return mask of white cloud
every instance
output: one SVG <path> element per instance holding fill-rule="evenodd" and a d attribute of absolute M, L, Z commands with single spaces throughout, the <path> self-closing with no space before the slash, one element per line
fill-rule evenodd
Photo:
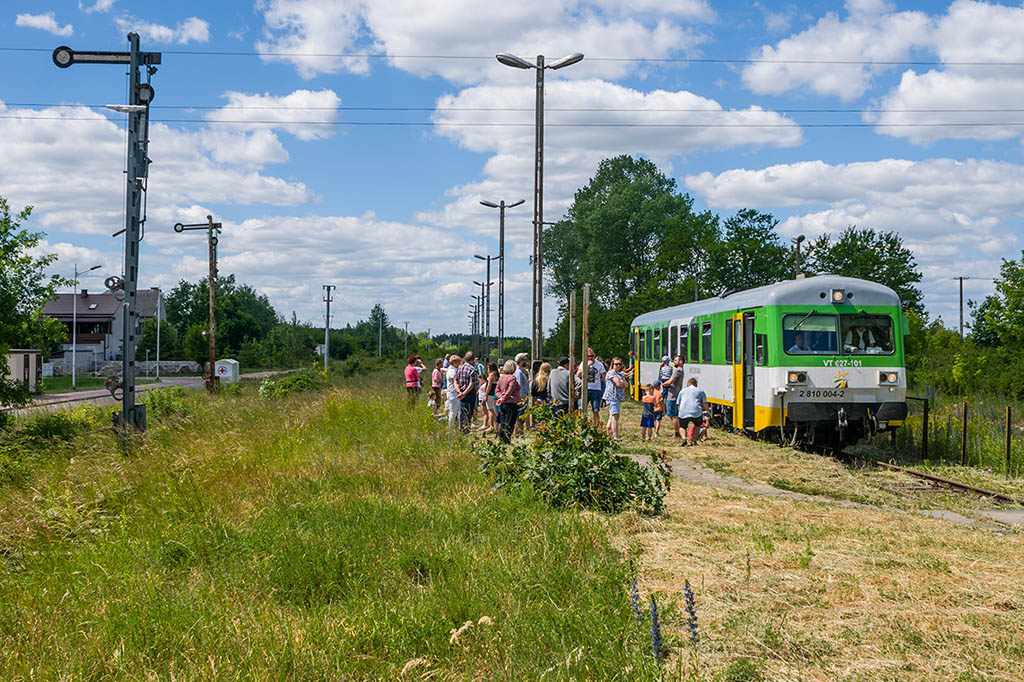
<path fill-rule="evenodd" d="M 553 59 L 574 52 L 617 58 L 658 57 L 692 50 L 707 38 L 674 21 L 673 17 L 684 18 L 690 23 L 712 19 L 715 14 L 703 0 L 680 0 L 670 4 L 641 0 L 640 6 L 607 0 L 531 0 L 487 6 L 468 0 L 393 0 L 387 3 L 372 3 L 361 0 L 269 0 L 260 4 L 266 22 L 265 39 L 255 45 L 261 52 L 288 52 L 296 55 L 265 58 L 292 62 L 303 78 L 342 71 L 366 75 L 371 65 L 365 57 L 347 58 L 326 55 L 350 53 L 391 55 L 392 65 L 419 76 L 439 76 L 457 83 L 478 83 L 492 78 L 514 83 L 523 77 L 493 60 L 495 52 L 505 51 L 532 57 L 542 53 Z M 618 77 L 637 70 L 638 64 L 627 61 L 591 61 L 567 69 L 572 78 Z M 405 58 L 401 55 L 464 57 L 435 59 Z"/>
<path fill-rule="evenodd" d="M 546 87 L 545 180 L 545 213 L 549 220 L 561 216 L 576 190 L 585 183 L 601 159 L 620 154 L 644 155 L 669 172 L 672 158 L 701 149 L 721 149 L 745 146 L 795 146 L 803 140 L 800 127 L 781 115 L 755 107 L 739 110 L 726 110 L 717 102 L 686 91 L 640 91 L 599 80 L 553 80 Z M 480 181 L 452 188 L 449 193 L 454 199 L 438 211 L 421 213 L 417 218 L 445 226 L 464 226 L 477 231 L 491 231 L 490 223 L 479 220 L 488 211 L 478 206 L 479 199 L 515 201 L 532 185 L 533 123 L 534 90 L 531 86 L 477 86 L 440 98 L 433 118 L 438 124 L 437 133 L 472 151 L 491 153 Z M 517 254 L 528 255 L 529 217 L 521 221 L 510 215 L 509 231 Z M 479 111 L 496 105 L 524 111 Z M 493 123 L 519 123 L 519 127 L 486 126 Z M 588 113 L 583 109 L 621 110 Z M 573 127 L 577 124 L 600 124 L 595 127 Z M 750 123 L 767 127 L 741 127 Z M 617 123 L 623 127 L 602 127 Z"/>
<path fill-rule="evenodd" d="M 897 231 L 914 252 L 925 276 L 922 287 L 930 310 L 934 306 L 949 319 L 941 291 L 950 276 L 963 272 L 982 276 L 998 268 L 997 257 L 1015 257 L 1019 239 L 1016 232 L 1020 215 L 1024 212 L 1024 166 L 999 161 L 935 159 L 921 161 L 887 159 L 876 161 L 831 165 L 818 161 L 777 165 L 758 170 L 735 169 L 718 174 L 703 173 L 686 177 L 685 185 L 715 209 L 731 209 L 752 206 L 767 210 L 780 208 L 792 214 L 780 223 L 779 232 L 787 236 L 806 234 L 809 238 L 825 232 L 836 234 L 851 225 Z"/>
<path fill-rule="evenodd" d="M 759 2 L 755 2 L 754 6 L 762 13 L 765 27 L 769 32 L 776 33 L 780 33 L 789 29 L 794 17 L 795 9 L 792 5 L 788 5 L 780 11 L 773 10 Z"/>
<path fill-rule="evenodd" d="M 343 70 L 361 74 L 369 73 L 369 65 L 365 58 L 345 59 L 323 55 L 351 52 L 360 36 L 360 0 L 260 0 L 255 7 L 263 11 L 266 24 L 265 39 L 256 42 L 256 49 L 261 52 L 263 61 L 286 61 L 292 63 L 301 77 L 310 78 L 323 73 L 336 73 Z M 291 53 L 290 57 L 274 57 L 271 53 Z"/>
<path fill-rule="evenodd" d="M 0 118 L 0 156 L 6 160 L 0 167 L 0 186 L 13 205 L 35 204 L 34 221 L 47 230 L 84 234 L 112 234 L 123 222 L 125 132 L 120 124 L 84 107 L 59 107 L 37 110 L 0 106 L 0 112 L 13 118 Z M 199 203 L 295 205 L 313 200 L 316 196 L 304 185 L 220 162 L 205 153 L 210 146 L 204 139 L 205 132 L 184 132 L 159 124 L 152 124 L 150 154 L 154 161 L 150 170 L 148 206 L 151 224 L 170 221 L 179 207 Z M 51 117 L 55 120 L 41 120 L 37 117 Z"/>
<path fill-rule="evenodd" d="M 80 0 L 78 4 L 79 9 L 87 14 L 96 13 L 101 13 L 109 11 L 113 6 L 117 0 L 97 0 L 91 5 L 84 5 Z"/>
<path fill-rule="evenodd" d="M 55 14 L 53 11 L 35 15 L 31 14 L 16 14 L 15 25 L 21 27 L 35 28 L 46 31 L 54 35 L 65 37 L 72 36 L 74 32 L 72 24 L 67 24 L 61 27 L 55 18 Z"/>
<path fill-rule="evenodd" d="M 190 17 L 178 23 L 176 27 L 172 28 L 168 26 L 151 22 L 132 16 L 115 18 L 115 22 L 121 31 L 136 31 L 143 40 L 166 44 L 187 44 L 191 42 L 205 43 L 210 41 L 209 23 L 196 17 Z"/>
<path fill-rule="evenodd" d="M 267 93 L 260 95 L 230 91 L 221 96 L 229 101 L 224 107 L 207 114 L 206 118 L 213 121 L 230 121 L 232 128 L 244 130 L 280 128 L 305 141 L 327 138 L 335 133 L 337 127 L 329 124 L 338 120 L 338 111 L 341 101 L 333 90 L 325 89 L 319 91 L 297 90 L 285 96 L 274 96 Z"/>
<path fill-rule="evenodd" d="M 1016 110 L 1024 93 L 1024 78 L 1019 67 L 980 66 L 979 62 L 1024 62 L 1024 8 L 996 5 L 968 0 L 957 0 L 938 21 L 935 33 L 935 49 L 946 67 L 919 74 L 913 70 L 905 70 L 898 85 L 882 98 L 878 108 L 886 111 L 876 114 L 866 112 L 865 121 L 886 125 L 878 132 L 920 143 L 941 139 L 1003 140 L 1024 135 L 1024 127 L 1004 124 L 1021 120 Z"/>
<path fill-rule="evenodd" d="M 848 101 L 863 94 L 870 86 L 875 75 L 892 67 L 884 62 L 906 60 L 912 48 L 929 45 L 934 38 L 932 21 L 925 13 L 913 11 L 894 12 L 889 5 L 878 0 L 846 0 L 847 17 L 843 18 L 832 12 L 804 31 L 779 41 L 775 46 L 765 45 L 752 55 L 751 59 L 764 60 L 744 67 L 742 74 L 743 83 L 754 92 L 765 94 L 780 94 L 796 88 L 807 87 L 820 94 L 834 95 Z M 836 62 L 867 62 L 862 64 L 845 64 Z"/>

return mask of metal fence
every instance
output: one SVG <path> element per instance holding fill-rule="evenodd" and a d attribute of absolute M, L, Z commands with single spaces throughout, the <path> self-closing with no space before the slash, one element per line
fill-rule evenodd
<path fill-rule="evenodd" d="M 937 398 L 908 397 L 908 415 L 904 425 L 891 434 L 892 445 L 900 452 L 922 461 L 984 468 L 1010 477 L 1024 473 L 1024 427 L 1018 416 L 1019 410 L 1004 402 L 993 400 L 984 400 L 953 402 Z"/>

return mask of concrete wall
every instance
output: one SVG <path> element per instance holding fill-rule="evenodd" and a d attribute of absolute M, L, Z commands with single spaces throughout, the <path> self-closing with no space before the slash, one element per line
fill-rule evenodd
<path fill-rule="evenodd" d="M 122 366 L 121 361 L 96 361 L 94 372 L 92 359 L 88 358 L 84 363 L 79 354 L 77 374 L 81 376 L 89 375 L 102 376 L 115 376 L 121 374 Z M 198 363 L 191 361 L 163 361 L 159 362 L 161 375 L 199 374 L 201 369 Z M 67 376 L 71 374 L 71 364 L 70 353 L 66 358 L 53 360 L 54 376 Z M 155 376 L 157 367 L 157 361 L 136 361 L 136 372 L 138 377 L 145 377 L 148 368 L 151 377 Z"/>

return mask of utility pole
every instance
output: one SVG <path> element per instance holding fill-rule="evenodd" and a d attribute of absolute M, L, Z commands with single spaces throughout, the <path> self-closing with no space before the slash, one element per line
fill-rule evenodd
<path fill-rule="evenodd" d="M 324 370 L 328 369 L 329 363 L 329 332 L 331 324 L 331 318 L 330 307 L 332 300 L 332 292 L 337 286 L 326 284 L 321 286 L 325 292 L 324 300 L 326 304 L 325 329 L 324 358 Z"/>
<path fill-rule="evenodd" d="M 493 208 L 499 208 L 500 219 L 499 224 L 499 270 L 498 285 L 499 289 L 498 298 L 498 358 L 505 358 L 504 333 L 504 277 L 505 261 L 504 257 L 505 233 L 505 208 L 513 208 L 526 202 L 522 199 L 506 206 L 505 200 L 501 200 L 499 204 L 485 200 L 480 202 L 482 205 Z M 488 273 L 488 282 L 490 278 Z"/>
<path fill-rule="evenodd" d="M 959 281 L 959 333 L 962 340 L 964 337 L 964 301 L 963 284 L 964 280 L 976 279 L 993 280 L 993 278 L 976 277 L 968 276 L 958 276 L 951 278 Z"/>
<path fill-rule="evenodd" d="M 488 278 L 487 282 L 474 281 L 473 283 L 481 286 L 480 309 L 480 321 L 479 330 L 481 337 L 481 346 L 482 354 L 485 358 L 489 355 L 490 347 L 490 329 L 489 325 L 490 313 L 490 289 L 493 284 Z"/>
<path fill-rule="evenodd" d="M 379 317 L 379 329 L 378 352 L 378 358 L 382 357 L 382 334 L 383 312 L 383 308 L 381 314 Z"/>
<path fill-rule="evenodd" d="M 216 263 L 217 257 L 218 234 L 223 230 L 220 222 L 214 223 L 211 215 L 207 215 L 207 223 L 188 224 L 176 223 L 173 230 L 178 233 L 191 230 L 206 230 L 208 234 L 209 267 L 208 286 L 209 327 L 207 333 L 209 345 L 209 375 L 206 382 L 206 389 L 213 393 L 218 393 L 220 383 L 215 370 L 215 316 L 214 312 L 215 290 L 215 282 L 217 275 Z"/>
<path fill-rule="evenodd" d="M 587 386 L 590 369 L 587 365 L 589 352 L 589 310 L 590 288 L 590 284 L 584 284 L 582 295 L 582 315 L 581 364 L 584 369 L 582 376 L 581 396 L 587 396 Z M 586 409 L 581 407 L 581 413 L 586 420 Z"/>
<path fill-rule="evenodd" d="M 569 379 L 568 393 L 569 403 L 568 413 L 571 415 L 575 412 L 576 394 L 575 387 L 575 341 L 576 319 L 576 293 L 573 289 L 569 294 L 568 309 L 569 328 L 568 345 L 569 369 L 570 374 Z"/>
<path fill-rule="evenodd" d="M 157 319 L 156 322 L 157 327 L 156 346 L 156 360 L 157 364 L 156 371 L 156 381 L 160 383 L 160 349 L 161 327 L 161 318 L 163 307 L 162 290 L 158 288 L 158 302 L 156 314 Z"/>
<path fill-rule="evenodd" d="M 146 429 L 145 406 L 135 404 L 136 385 L 135 374 L 137 319 L 136 303 L 139 268 L 139 246 L 142 239 L 145 218 L 142 214 L 142 197 L 146 190 L 150 160 L 148 156 L 149 132 L 149 107 L 154 95 L 150 80 L 161 60 L 161 52 L 141 52 L 139 34 L 132 32 L 127 35 L 130 50 L 126 52 L 75 51 L 66 46 L 59 46 L 52 53 L 53 63 L 60 68 L 67 68 L 76 63 L 128 65 L 128 105 L 106 105 L 111 109 L 128 114 L 125 225 L 123 232 L 125 236 L 123 277 L 110 277 L 105 282 L 109 288 L 121 293 L 122 311 L 124 317 L 122 363 L 122 410 L 115 417 L 115 423 L 123 427 L 130 426 L 139 429 Z M 146 68 L 146 82 L 142 84 L 140 71 Z"/>
<path fill-rule="evenodd" d="M 409 323 L 408 321 L 404 321 L 405 332 L 404 336 L 405 340 L 405 356 L 408 357 L 408 327 Z"/>

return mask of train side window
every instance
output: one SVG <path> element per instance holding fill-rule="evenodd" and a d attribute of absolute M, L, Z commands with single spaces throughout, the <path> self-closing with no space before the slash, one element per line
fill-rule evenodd
<path fill-rule="evenodd" d="M 638 353 L 640 361 L 646 361 L 646 330 L 639 330 L 639 346 Z"/>
<path fill-rule="evenodd" d="M 696 363 L 699 362 L 699 347 L 700 337 L 698 324 L 695 322 L 690 324 L 690 362 Z"/>
<path fill-rule="evenodd" d="M 670 339 L 669 349 L 667 353 L 671 358 L 676 354 L 678 345 L 678 327 L 671 327 L 670 330 L 669 341 Z"/>
<path fill-rule="evenodd" d="M 677 354 L 681 356 L 685 360 L 687 355 L 688 343 L 688 327 L 685 325 L 681 325 L 679 329 L 680 337 L 680 346 Z"/>
<path fill-rule="evenodd" d="M 767 354 L 767 349 L 766 336 L 762 334 L 757 334 L 755 337 L 755 361 L 757 365 L 762 366 L 766 365 L 768 361 Z"/>
<path fill-rule="evenodd" d="M 734 353 L 733 346 L 733 329 L 731 321 L 727 320 L 725 322 L 725 348 L 724 357 L 727 364 L 730 363 Z"/>
<path fill-rule="evenodd" d="M 705 322 L 702 326 L 701 351 L 702 360 L 705 364 L 709 364 L 711 362 L 712 350 L 712 322 Z"/>
<path fill-rule="evenodd" d="M 652 330 L 652 343 L 650 351 L 650 360 L 654 361 L 658 360 L 658 351 L 660 347 L 661 339 L 660 340 L 661 333 L 661 329 Z"/>
<path fill-rule="evenodd" d="M 734 320 L 734 364 L 742 364 L 742 320 Z"/>
<path fill-rule="evenodd" d="M 663 356 L 668 355 L 669 349 L 669 327 L 663 327 L 661 331 L 661 336 L 662 342 L 661 346 L 660 355 Z"/>

